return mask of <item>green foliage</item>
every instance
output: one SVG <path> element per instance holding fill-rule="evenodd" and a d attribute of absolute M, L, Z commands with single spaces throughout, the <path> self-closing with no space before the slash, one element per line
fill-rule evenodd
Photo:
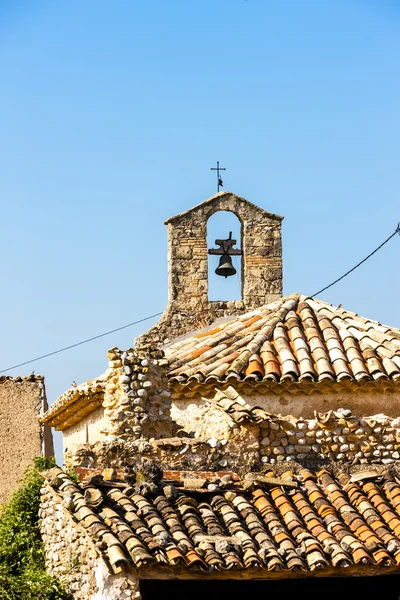
<path fill-rule="evenodd" d="M 65 470 L 65 471 L 69 478 L 75 483 L 79 484 L 79 477 L 75 470 L 71 467 L 70 467 Z"/>
<path fill-rule="evenodd" d="M 69 598 L 58 581 L 45 572 L 44 548 L 40 537 L 39 522 L 40 489 L 43 483 L 40 472 L 55 466 L 54 460 L 41 457 L 36 457 L 33 466 L 27 469 L 21 486 L 14 494 L 9 503 L 2 508 L 0 515 L 0 600 L 65 600 Z"/>

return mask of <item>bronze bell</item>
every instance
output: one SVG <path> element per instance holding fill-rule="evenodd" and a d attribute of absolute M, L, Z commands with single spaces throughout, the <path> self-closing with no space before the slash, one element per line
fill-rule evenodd
<path fill-rule="evenodd" d="M 229 276 L 235 275 L 237 271 L 236 270 L 233 265 L 232 262 L 231 256 L 227 254 L 223 254 L 220 259 L 219 266 L 216 268 L 215 273 L 220 276 L 224 276 L 226 278 Z"/>

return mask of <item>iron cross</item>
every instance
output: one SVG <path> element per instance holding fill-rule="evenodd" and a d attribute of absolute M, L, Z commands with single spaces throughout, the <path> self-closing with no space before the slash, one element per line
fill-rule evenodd
<path fill-rule="evenodd" d="M 210 168 L 210 170 L 216 170 L 217 172 L 217 189 L 218 193 L 220 191 L 220 187 L 223 187 L 223 183 L 222 179 L 220 175 L 220 171 L 225 170 L 227 169 L 219 166 L 219 161 L 217 161 L 217 167 L 215 168 Z"/>

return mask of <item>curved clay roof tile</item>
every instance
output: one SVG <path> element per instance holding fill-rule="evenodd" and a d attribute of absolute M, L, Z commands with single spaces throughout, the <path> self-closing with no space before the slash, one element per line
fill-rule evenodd
<path fill-rule="evenodd" d="M 260 308 L 247 314 L 233 317 L 194 334 L 192 338 L 187 338 L 168 345 L 164 351 L 171 365 L 170 377 L 186 377 L 186 381 L 195 375 L 197 379 L 206 378 L 211 382 L 248 377 L 260 378 L 272 385 L 288 378 L 296 382 L 311 378 L 317 381 L 340 381 L 351 378 L 355 383 L 364 379 L 377 380 L 385 377 L 395 381 L 400 378 L 400 331 L 383 325 L 375 321 L 364 319 L 355 314 L 320 301 L 295 294 Z"/>

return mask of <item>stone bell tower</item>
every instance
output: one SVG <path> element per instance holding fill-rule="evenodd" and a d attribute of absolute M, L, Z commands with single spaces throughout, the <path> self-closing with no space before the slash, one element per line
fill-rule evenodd
<path fill-rule="evenodd" d="M 282 296 L 282 269 L 281 216 L 267 212 L 243 198 L 231 192 L 220 192 L 195 207 L 168 219 L 166 223 L 168 235 L 168 250 L 169 298 L 167 308 L 156 325 L 136 340 L 137 346 L 162 343 L 208 325 L 219 318 L 233 314 L 240 314 L 275 300 Z M 233 301 L 208 301 L 208 268 L 207 221 L 217 211 L 229 211 L 236 215 L 241 223 L 242 275 L 242 299 Z"/>

